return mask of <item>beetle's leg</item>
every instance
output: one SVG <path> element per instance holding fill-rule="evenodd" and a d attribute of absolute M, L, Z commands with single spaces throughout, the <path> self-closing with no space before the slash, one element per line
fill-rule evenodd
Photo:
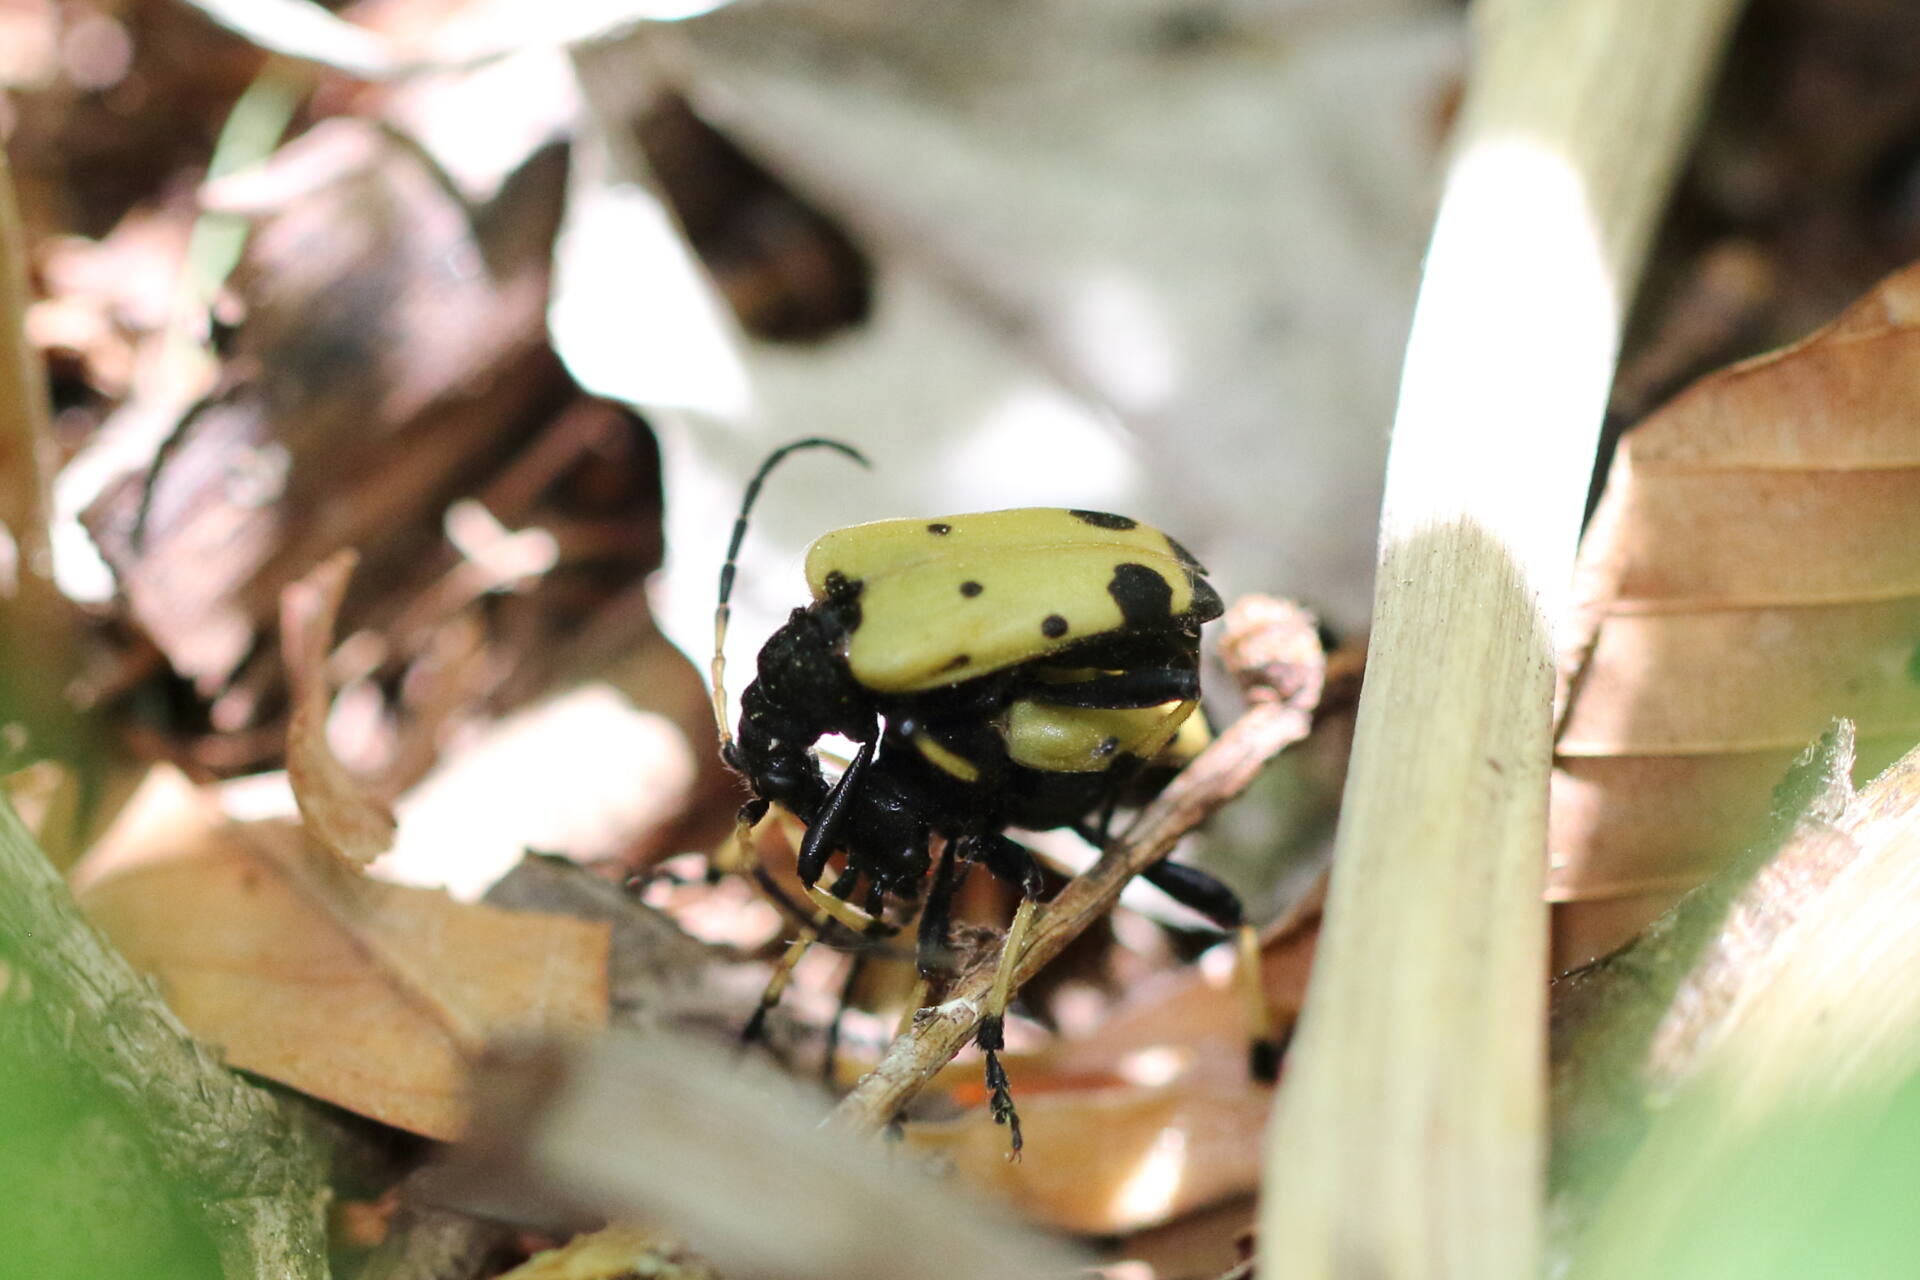
<path fill-rule="evenodd" d="M 916 934 L 916 958 L 917 976 L 895 1034 L 903 1034 L 911 1025 L 915 1013 L 926 1004 L 937 982 L 943 984 L 952 972 L 949 938 L 952 902 L 959 878 L 955 870 L 957 840 L 948 840 L 940 853 L 921 913 Z"/>
<path fill-rule="evenodd" d="M 828 1042 L 825 1053 L 820 1056 L 820 1082 L 833 1089 L 838 1080 L 833 1079 L 833 1070 L 839 1058 L 839 1033 L 842 1019 L 852 1005 L 852 993 L 858 984 L 870 952 L 856 949 L 847 968 L 847 977 L 841 981 L 841 995 L 828 1022 Z M 876 881 L 869 881 L 866 890 L 866 910 L 878 920 L 887 896 Z M 829 891 L 843 899 L 852 892 L 855 874 L 849 871 Z"/>
<path fill-rule="evenodd" d="M 843 898 L 838 897 L 813 885 L 807 885 L 806 891 L 809 898 L 828 916 L 856 933 L 867 936 L 881 936 L 893 931 L 885 921 Z"/>
<path fill-rule="evenodd" d="M 1073 831 L 1098 851 L 1105 853 L 1111 839 L 1111 828 L 1124 792 L 1145 766 L 1146 761 L 1138 761 L 1126 767 L 1116 767 L 1112 772 L 1113 776 L 1102 800 L 1097 822 L 1091 825 L 1080 821 L 1071 825 Z"/>
<path fill-rule="evenodd" d="M 917 935 L 916 959 L 919 978 L 929 984 L 942 977 L 950 976 L 952 969 L 949 941 L 952 901 L 960 880 L 955 867 L 957 841 L 949 840 L 942 849 L 922 912 Z"/>
<path fill-rule="evenodd" d="M 792 899 L 784 887 L 769 874 L 764 866 L 757 863 L 752 867 L 751 874 L 756 884 L 778 912 L 796 927 L 804 927 L 817 922 L 819 912 L 809 912 L 806 907 Z"/>
<path fill-rule="evenodd" d="M 874 751 L 874 741 L 860 743 L 859 749 L 831 790 L 818 812 L 811 817 L 797 857 L 797 873 L 802 883 L 811 888 L 820 877 L 835 848 L 835 837 L 847 814 L 854 795 Z"/>
<path fill-rule="evenodd" d="M 766 815 L 771 807 L 767 801 L 755 797 L 742 806 L 737 815 L 734 830 L 709 862 L 707 877 L 710 883 L 716 883 L 724 874 L 745 872 L 756 863 L 752 830 Z"/>
<path fill-rule="evenodd" d="M 741 1033 L 741 1044 L 750 1044 L 762 1038 L 766 1019 L 772 1009 L 777 1006 L 794 969 L 819 936 L 817 928 L 810 924 L 804 925 L 776 963 L 757 1005 Z"/>
<path fill-rule="evenodd" d="M 1199 696 L 1199 678 L 1197 670 L 1188 665 L 1143 668 L 1105 674 L 1082 680 L 1049 681 L 1037 679 L 1022 682 L 1022 694 L 1031 700 L 1064 707 L 1115 709 L 1152 707 L 1168 702 L 1193 700 Z"/>
<path fill-rule="evenodd" d="M 850 905 L 851 895 L 859 880 L 859 873 L 851 868 L 847 868 L 837 877 L 825 892 L 835 901 Z"/>
<path fill-rule="evenodd" d="M 994 1121 L 1009 1126 L 1010 1159 L 1017 1159 L 1024 1144 L 1008 1078 L 997 1054 L 1004 1049 L 1004 1016 L 1012 994 L 1014 974 L 1034 918 L 1044 881 L 1039 865 L 1028 849 L 998 833 L 979 837 L 973 843 L 989 870 L 1000 878 L 1020 885 L 1023 897 L 1004 942 L 975 1041 L 984 1053 L 986 1082 Z"/>
<path fill-rule="evenodd" d="M 1245 1007 L 1250 1039 L 1250 1071 L 1258 1080 L 1276 1080 L 1284 1045 L 1277 1035 L 1272 1012 L 1265 997 L 1257 934 L 1245 920 L 1242 905 L 1231 889 L 1203 871 L 1164 859 L 1143 871 L 1145 878 L 1177 901 L 1203 914 L 1222 928 L 1236 934 L 1239 961 L 1235 972 Z"/>
<path fill-rule="evenodd" d="M 890 925 L 880 916 L 885 897 L 880 886 L 870 881 L 865 909 L 852 901 L 853 891 L 862 873 L 849 867 L 824 891 L 815 884 L 805 885 L 808 898 L 819 908 L 815 918 L 815 926 L 823 930 L 829 920 L 835 921 L 857 934 L 867 937 L 885 937 L 897 932 L 897 926 Z"/>
<path fill-rule="evenodd" d="M 797 935 L 777 963 L 757 1007 L 742 1032 L 742 1043 L 749 1043 L 761 1037 L 766 1017 L 779 1001 L 794 969 L 812 945 L 830 930 L 833 917 L 824 910 L 814 914 L 811 920 L 801 918 Z M 866 916 L 845 900 L 852 892 L 859 878 L 859 873 L 849 869 L 842 873 L 828 890 L 820 892 L 809 886 L 809 894 L 817 894 L 818 900 L 835 902 L 857 916 Z M 786 895 L 764 870 L 756 866 L 755 871 L 763 886 L 778 904 L 786 904 Z M 845 1006 L 844 997 L 829 1028 L 828 1071 L 835 1051 L 831 1046 L 837 1038 L 839 1017 Z"/>
<path fill-rule="evenodd" d="M 835 919 L 860 933 L 872 933 L 885 928 L 882 920 L 847 901 L 841 893 L 820 891 L 817 882 L 836 847 L 836 837 L 844 823 L 875 750 L 875 741 L 870 739 L 862 743 L 809 826 L 797 857 L 797 873 L 810 900 Z"/>
<path fill-rule="evenodd" d="M 821 1083 L 830 1090 L 836 1088 L 836 1069 L 844 1014 L 851 1005 L 857 985 L 866 965 L 867 953 L 862 951 L 852 954 L 835 1009 L 827 1028 L 821 1068 Z"/>
<path fill-rule="evenodd" d="M 1101 853 L 1105 852 L 1111 840 L 1111 827 L 1121 802 L 1122 793 L 1143 766 L 1142 762 L 1123 771 L 1116 769 L 1113 782 L 1105 791 L 1097 821 L 1090 824 L 1084 821 L 1072 823 L 1070 829 L 1083 840 Z"/>

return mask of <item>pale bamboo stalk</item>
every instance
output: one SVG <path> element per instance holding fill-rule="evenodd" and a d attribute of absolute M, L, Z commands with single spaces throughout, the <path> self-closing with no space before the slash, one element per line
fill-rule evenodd
<path fill-rule="evenodd" d="M 1506 1280 L 1536 1273 L 1544 1136 L 1545 839 L 1554 647 L 1622 320 L 1653 228 L 1738 4 L 1729 0 L 1482 0 L 1476 10 L 1478 50 L 1411 334 L 1387 472 L 1373 631 L 1327 911 L 1308 1001 L 1269 1132 L 1258 1269 L 1265 1280 L 1318 1276 Z"/>

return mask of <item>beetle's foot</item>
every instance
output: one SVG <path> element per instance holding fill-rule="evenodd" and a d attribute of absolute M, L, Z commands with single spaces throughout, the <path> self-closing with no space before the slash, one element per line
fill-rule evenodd
<path fill-rule="evenodd" d="M 763 1003 L 755 1008 L 739 1034 L 739 1044 L 743 1049 L 764 1040 L 765 1034 L 765 1025 L 770 1005 Z"/>
<path fill-rule="evenodd" d="M 1249 1069 L 1253 1080 L 1271 1084 L 1278 1079 L 1280 1064 L 1293 1028 L 1279 1028 L 1265 993 L 1259 942 L 1254 928 L 1243 923 L 1237 929 L 1238 961 L 1236 975 L 1246 1007 L 1249 1039 Z"/>
<path fill-rule="evenodd" d="M 975 1041 L 983 1051 L 985 1058 L 985 1078 L 991 1114 L 996 1124 L 1006 1125 L 1009 1129 L 1010 1148 L 1006 1157 L 1009 1162 L 1017 1162 L 1021 1157 L 1023 1142 L 1021 1126 L 1010 1088 L 1010 1082 L 997 1053 L 1004 1048 L 1004 1020 L 999 1016 L 990 1015 L 982 1019 Z"/>
<path fill-rule="evenodd" d="M 1290 1031 L 1277 1036 L 1257 1038 L 1250 1043 L 1249 1058 L 1249 1071 L 1254 1080 L 1264 1083 L 1272 1083 L 1278 1080 L 1280 1066 L 1292 1035 Z"/>

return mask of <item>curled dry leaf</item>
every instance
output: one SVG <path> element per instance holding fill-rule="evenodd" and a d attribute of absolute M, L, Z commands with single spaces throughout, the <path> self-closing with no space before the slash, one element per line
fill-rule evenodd
<path fill-rule="evenodd" d="M 350 549 L 335 554 L 302 579 L 283 589 L 281 600 L 281 643 L 292 694 L 286 766 L 299 810 L 310 832 L 323 844 L 356 866 L 363 866 L 391 847 L 396 825 L 392 810 L 345 770 L 326 742 L 326 719 L 332 701 L 324 665 L 332 646 L 336 616 L 358 556 Z"/>
<path fill-rule="evenodd" d="M 512 1033 L 580 1034 L 603 1025 L 607 1009 L 607 925 L 455 902 L 439 892 L 385 884 L 352 873 L 290 823 L 206 824 L 154 855 L 102 877 L 79 891 L 82 908 L 136 967 L 156 977 L 170 1006 L 197 1036 L 222 1046 L 228 1063 L 396 1127 L 442 1139 L 457 1136 L 465 1123 L 467 1062 L 487 1039 Z"/>
<path fill-rule="evenodd" d="M 1829 327 L 1793 348 L 1732 367 L 1696 384 L 1625 437 L 1582 551 L 1572 643 L 1566 647 L 1553 783 L 1550 895 L 1560 902 L 1555 959 L 1567 966 L 1613 949 L 1767 828 L 1769 791 L 1795 756 L 1837 716 L 1858 723 L 1861 773 L 1870 774 L 1920 738 L 1920 425 L 1910 402 L 1920 367 L 1919 265 L 1892 276 Z"/>

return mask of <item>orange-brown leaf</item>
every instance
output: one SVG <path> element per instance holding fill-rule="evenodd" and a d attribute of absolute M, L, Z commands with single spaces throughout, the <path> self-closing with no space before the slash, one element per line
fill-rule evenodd
<path fill-rule="evenodd" d="M 1253 1187 L 1259 1178 L 1262 1130 L 1272 1106 L 1272 1090 L 1247 1079 L 1243 1053 L 1192 1065 L 1170 1084 L 1144 1085 L 1117 1077 L 1072 1080 L 1073 1087 L 1049 1090 L 1032 1059 L 1008 1058 L 1028 1156 L 1008 1162 L 1006 1130 L 980 1118 L 909 1126 L 906 1140 L 917 1149 L 936 1152 L 953 1161 L 968 1182 L 992 1190 L 1029 1217 L 1066 1230 L 1109 1235 L 1159 1223 Z"/>
<path fill-rule="evenodd" d="M 1007 1134 L 988 1116 L 978 1062 L 962 1062 L 944 1070 L 937 1082 L 952 1101 L 971 1107 L 969 1114 L 951 1122 L 910 1124 L 905 1132 L 910 1145 L 942 1154 L 967 1182 L 998 1194 L 1028 1217 L 1063 1230 L 1112 1235 L 1154 1225 L 1256 1188 L 1261 1168 L 1262 1138 L 1274 1091 L 1248 1076 L 1245 1012 L 1228 968 L 1210 972 L 1188 969 L 1138 992 L 1088 1035 L 1006 1058 L 1022 1123 L 1027 1159 L 1007 1162 Z M 1262 986 L 1282 1028 L 1291 1025 L 1303 1001 L 1321 912 L 1316 890 L 1262 944 Z"/>
<path fill-rule="evenodd" d="M 1581 624 L 1565 664 L 1567 695 L 1555 746 L 1551 895 L 1580 905 L 1560 912 L 1556 954 L 1566 964 L 1606 951 L 1765 830 L 1769 793 L 1792 757 L 1839 715 L 1856 721 L 1864 775 L 1920 739 L 1920 417 L 1913 410 L 1913 387 L 1920 382 L 1920 265 L 1892 276 L 1828 328 L 1793 348 L 1732 367 L 1694 385 L 1625 437 L 1581 558 L 1575 610 Z"/>
<path fill-rule="evenodd" d="M 350 862 L 362 866 L 390 848 L 396 827 L 393 811 L 341 765 L 326 741 L 325 726 L 332 699 L 324 666 L 333 642 L 336 616 L 358 556 L 346 549 L 329 558 L 302 579 L 285 587 L 281 597 L 281 643 L 292 694 L 287 751 L 288 774 L 301 815 L 315 838 Z"/>
<path fill-rule="evenodd" d="M 356 875 L 289 823 L 212 826 L 175 854 L 143 860 L 81 889 L 81 906 L 136 967 L 155 975 L 169 1004 L 195 1034 L 223 1047 L 228 1062 L 363 1115 L 442 1140 L 457 1136 L 464 1122 L 466 1062 L 488 1037 L 522 1032 L 581 1033 L 605 1023 L 608 925 L 453 902 L 442 893 L 387 884 Z"/>

